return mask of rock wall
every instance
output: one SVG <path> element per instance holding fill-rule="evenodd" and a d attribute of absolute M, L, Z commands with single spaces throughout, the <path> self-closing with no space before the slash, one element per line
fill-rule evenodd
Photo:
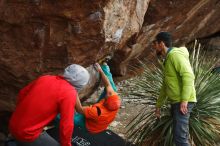
<path fill-rule="evenodd" d="M 127 42 L 116 54 L 117 57 L 113 59 L 112 64 L 117 75 L 123 75 L 127 74 L 128 65 L 133 63 L 138 56 L 142 58 L 147 56 L 148 58 L 153 59 L 154 57 L 153 52 L 150 48 L 151 43 L 155 37 L 158 32 L 163 31 L 168 31 L 172 33 L 175 45 L 177 46 L 185 44 L 197 38 L 203 38 L 215 34 L 220 31 L 220 0 L 194 0 L 190 1 L 184 0 L 168 0 L 164 1 L 160 0 L 151 0 L 145 16 L 144 24 L 138 34 L 138 35 L 130 37 L 130 41 Z M 119 59 L 121 63 L 119 65 L 118 61 Z"/>
<path fill-rule="evenodd" d="M 91 0 L 74 0 L 56 1 L 52 0 L 48 1 L 36 0 L 21 0 L 17 1 L 13 0 L 2 0 L 0 3 L 0 49 L 1 47 L 0 56 L 0 83 L 0 96 L 1 94 L 0 103 L 1 103 L 0 110 L 11 110 L 10 108 L 19 89 L 30 81 L 43 74 L 57 74 L 62 73 L 64 67 L 71 63 L 75 63 L 87 66 L 92 64 L 111 52 L 115 52 L 116 46 L 123 46 L 128 38 L 135 33 L 139 32 L 143 24 L 144 16 L 148 6 L 148 0 L 126 0 L 122 1 L 114 0 Z M 10 103 L 9 107 L 6 106 Z"/>
<path fill-rule="evenodd" d="M 137 59 L 146 57 L 154 59 L 153 52 L 150 48 L 151 42 L 159 31 L 169 31 L 173 34 L 175 44 L 180 45 L 191 41 L 196 38 L 203 38 L 213 35 L 220 31 L 220 1 L 218 0 L 154 0 L 65 0 L 61 1 L 55 0 L 1 0 L 0 3 L 0 96 L 0 113 L 13 111 L 15 98 L 19 90 L 29 82 L 43 74 L 61 74 L 64 68 L 71 63 L 77 63 L 87 67 L 111 53 L 115 54 L 110 63 L 113 72 L 115 76 L 126 76 L 128 73 L 128 65 L 135 63 Z M 88 88 L 88 92 L 84 92 L 81 97 L 85 96 L 92 92 L 97 80 L 93 80 Z M 94 77 L 98 80 L 98 76 L 93 73 Z"/>

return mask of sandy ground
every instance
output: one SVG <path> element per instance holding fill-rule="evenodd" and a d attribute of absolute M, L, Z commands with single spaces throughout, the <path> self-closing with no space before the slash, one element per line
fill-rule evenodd
<path fill-rule="evenodd" d="M 108 128 L 113 131 L 119 135 L 124 138 L 126 138 L 126 133 L 127 129 L 126 127 L 131 120 L 138 114 L 139 114 L 139 112 L 145 105 L 136 104 L 128 103 L 123 103 L 123 105 L 122 105 L 116 118 L 115 121 L 112 122 Z"/>

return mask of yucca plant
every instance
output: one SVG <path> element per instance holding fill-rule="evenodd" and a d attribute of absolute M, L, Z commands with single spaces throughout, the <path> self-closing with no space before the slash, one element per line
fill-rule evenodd
<path fill-rule="evenodd" d="M 131 121 L 127 127 L 128 138 L 138 145 L 151 146 L 173 146 L 172 123 L 172 119 L 170 113 L 170 106 L 167 102 L 161 109 L 161 118 L 157 119 L 154 114 L 156 101 L 159 95 L 160 88 L 162 84 L 162 80 L 163 76 L 162 72 L 162 68 L 154 65 L 150 65 L 142 62 L 139 63 L 144 67 L 144 72 L 139 76 L 132 79 L 125 84 L 125 88 L 129 88 L 129 90 L 125 91 L 122 90 L 122 95 L 128 98 L 133 99 L 141 99 L 146 106 L 142 109 L 138 115 Z M 199 146 L 216 146 L 219 141 L 220 137 L 220 75 L 215 73 L 211 73 L 211 71 L 218 59 L 213 56 L 209 57 L 201 50 L 201 46 L 195 41 L 194 47 L 191 50 L 193 51 L 190 54 L 190 59 L 195 75 L 195 86 L 197 94 L 197 102 L 191 114 L 189 127 L 190 129 L 190 141 L 192 145 Z"/>

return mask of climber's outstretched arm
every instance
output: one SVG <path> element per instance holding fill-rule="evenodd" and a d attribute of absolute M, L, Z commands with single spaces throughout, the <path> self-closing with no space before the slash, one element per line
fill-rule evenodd
<path fill-rule="evenodd" d="M 103 71 L 101 67 L 97 62 L 95 65 L 97 69 L 97 70 L 100 74 L 103 82 L 106 89 L 106 95 L 107 97 L 112 95 L 115 94 L 116 94 L 108 78 Z"/>
<path fill-rule="evenodd" d="M 95 66 L 97 70 L 100 74 L 105 87 L 106 87 L 106 88 L 110 86 L 111 87 L 110 81 L 108 79 L 104 73 L 101 67 L 97 62 L 95 65 Z"/>

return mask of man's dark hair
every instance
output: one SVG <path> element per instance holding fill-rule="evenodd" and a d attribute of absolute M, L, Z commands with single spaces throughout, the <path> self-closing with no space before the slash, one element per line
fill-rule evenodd
<path fill-rule="evenodd" d="M 163 41 L 167 48 L 168 46 L 168 48 L 172 47 L 172 37 L 170 33 L 168 32 L 161 32 L 159 33 L 158 33 L 156 37 L 156 42 L 157 40 L 160 44 L 161 41 Z"/>

